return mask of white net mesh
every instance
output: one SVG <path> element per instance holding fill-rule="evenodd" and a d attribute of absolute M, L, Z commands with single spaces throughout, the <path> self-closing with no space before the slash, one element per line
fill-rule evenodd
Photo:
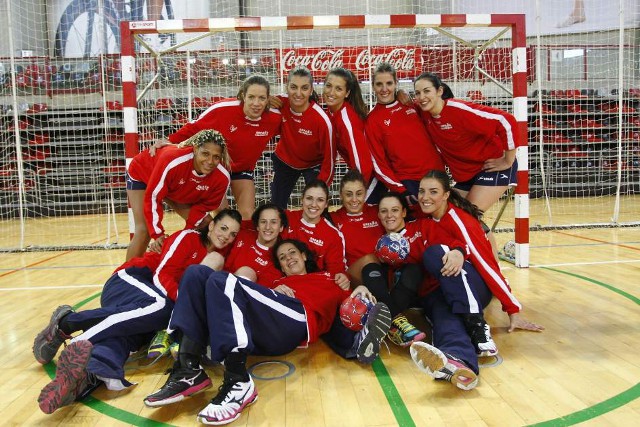
<path fill-rule="evenodd" d="M 626 224 L 638 221 L 640 181 L 640 93 L 638 51 L 639 6 L 632 0 L 604 3 L 594 0 L 485 2 L 397 1 L 340 2 L 230 1 L 151 2 L 128 0 L 57 0 L 35 4 L 13 0 L 0 5 L 0 20 L 8 34 L 0 43 L 0 90 L 3 124 L 0 145 L 0 229 L 3 249 L 118 246 L 127 244 L 129 236 L 123 175 L 125 166 L 119 45 L 119 23 L 123 20 L 206 18 L 249 16 L 526 13 L 528 57 L 530 206 L 532 226 L 581 226 Z M 195 118 L 210 102 L 235 95 L 240 81 L 254 71 L 268 76 L 274 92 L 282 91 L 283 72 L 279 69 L 301 61 L 315 70 L 316 83 L 321 83 L 328 67 L 343 65 L 355 71 L 360 61 L 364 64 L 359 76 L 365 96 L 371 101 L 367 65 L 397 48 L 398 61 L 413 61 L 402 76 L 401 88 L 411 91 L 410 79 L 423 70 L 439 72 L 457 96 L 511 109 L 511 32 L 500 27 L 444 28 L 352 30 L 347 29 L 243 32 L 145 34 L 137 43 L 140 146 L 177 129 L 183 121 Z M 258 202 L 267 199 L 271 170 L 267 152 L 257 167 Z M 497 228 L 514 227 L 513 203 L 508 204 Z M 487 214 L 490 223 L 501 206 L 496 206 Z M 339 165 L 336 183 L 345 165 Z"/>

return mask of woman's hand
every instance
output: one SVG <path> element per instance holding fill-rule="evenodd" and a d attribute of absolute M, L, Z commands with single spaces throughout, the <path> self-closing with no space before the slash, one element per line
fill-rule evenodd
<path fill-rule="evenodd" d="M 341 288 L 341 289 L 346 290 L 350 289 L 350 280 L 348 277 L 345 273 L 337 273 L 334 278 L 335 283 Z"/>
<path fill-rule="evenodd" d="M 444 255 L 442 259 L 443 265 L 441 272 L 443 276 L 457 276 L 461 272 L 464 261 L 464 257 L 459 250 L 450 250 Z"/>
<path fill-rule="evenodd" d="M 294 298 L 295 298 L 295 291 L 291 288 L 283 284 L 282 284 L 273 289 L 275 290 L 274 291 L 288 296 Z"/>
<path fill-rule="evenodd" d="M 158 139 L 153 145 L 149 147 L 149 153 L 151 157 L 154 157 L 158 150 L 163 147 L 170 145 L 174 145 L 168 140 L 166 139 Z"/>
<path fill-rule="evenodd" d="M 149 246 L 149 251 L 157 253 L 161 253 L 163 243 L 167 236 L 166 235 L 162 235 L 153 241 Z"/>
<path fill-rule="evenodd" d="M 268 102 L 269 104 L 269 108 L 273 108 L 278 109 L 282 108 L 283 104 L 282 100 L 279 98 L 275 96 L 269 96 Z"/>
<path fill-rule="evenodd" d="M 543 326 L 536 324 L 530 321 L 525 318 L 519 313 L 514 313 L 509 315 L 510 321 L 510 326 L 507 332 L 512 332 L 516 329 L 528 330 L 529 331 L 540 332 L 545 329 Z"/>
<path fill-rule="evenodd" d="M 366 286 L 362 285 L 360 285 L 354 289 L 350 296 L 352 298 L 358 295 L 362 298 L 363 298 L 367 299 L 375 304 L 377 301 L 375 297 L 369 290 Z"/>

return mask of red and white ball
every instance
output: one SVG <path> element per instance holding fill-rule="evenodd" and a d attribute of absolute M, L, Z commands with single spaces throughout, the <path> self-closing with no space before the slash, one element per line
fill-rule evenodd
<path fill-rule="evenodd" d="M 340 307 L 339 313 L 342 323 L 349 329 L 356 331 L 361 330 L 366 322 L 367 315 L 373 304 L 372 302 L 357 295 L 354 297 L 347 297 L 342 303 Z"/>

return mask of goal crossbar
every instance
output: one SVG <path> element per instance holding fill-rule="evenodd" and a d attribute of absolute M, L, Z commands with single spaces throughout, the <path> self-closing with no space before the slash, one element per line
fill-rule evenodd
<path fill-rule="evenodd" d="M 391 15 L 353 15 L 219 18 L 163 20 L 159 21 L 124 21 L 120 23 L 121 37 L 121 56 L 123 99 L 123 118 L 126 162 L 127 166 L 139 150 L 138 140 L 136 83 L 137 79 L 135 60 L 136 54 L 134 36 L 142 34 L 187 33 L 213 33 L 255 31 L 328 30 L 367 30 L 425 28 L 437 29 L 463 27 L 503 27 L 511 30 L 512 85 L 513 112 L 518 125 L 516 130 L 523 145 L 517 148 L 518 182 L 514 195 L 515 225 L 515 264 L 519 267 L 529 267 L 529 183 L 527 133 L 527 71 L 525 18 L 524 14 L 415 14 Z"/>

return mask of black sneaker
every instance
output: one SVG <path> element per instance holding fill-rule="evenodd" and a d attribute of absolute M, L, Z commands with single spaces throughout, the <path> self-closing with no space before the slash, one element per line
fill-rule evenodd
<path fill-rule="evenodd" d="M 368 364 L 371 363 L 378 357 L 380 350 L 380 344 L 389 331 L 391 323 L 391 316 L 388 307 L 383 303 L 378 302 L 369 312 L 367 320 L 362 330 L 360 330 L 353 340 L 356 347 L 356 356 L 359 362 Z"/>
<path fill-rule="evenodd" d="M 42 364 L 47 364 L 54 358 L 62 344 L 71 337 L 60 330 L 58 326 L 61 318 L 74 311 L 70 305 L 61 305 L 53 313 L 48 324 L 35 338 L 32 350 L 37 361 Z"/>
<path fill-rule="evenodd" d="M 490 332 L 490 327 L 486 322 L 482 314 L 468 314 L 463 316 L 465 327 L 476 349 L 476 353 L 481 357 L 494 356 L 498 354 L 498 350 Z"/>
<path fill-rule="evenodd" d="M 144 400 L 144 405 L 151 407 L 159 407 L 178 402 L 192 395 L 207 389 L 212 385 L 211 381 L 202 367 L 198 369 L 182 368 L 177 360 L 169 371 L 170 375 L 167 381 L 160 390 L 148 396 Z"/>

